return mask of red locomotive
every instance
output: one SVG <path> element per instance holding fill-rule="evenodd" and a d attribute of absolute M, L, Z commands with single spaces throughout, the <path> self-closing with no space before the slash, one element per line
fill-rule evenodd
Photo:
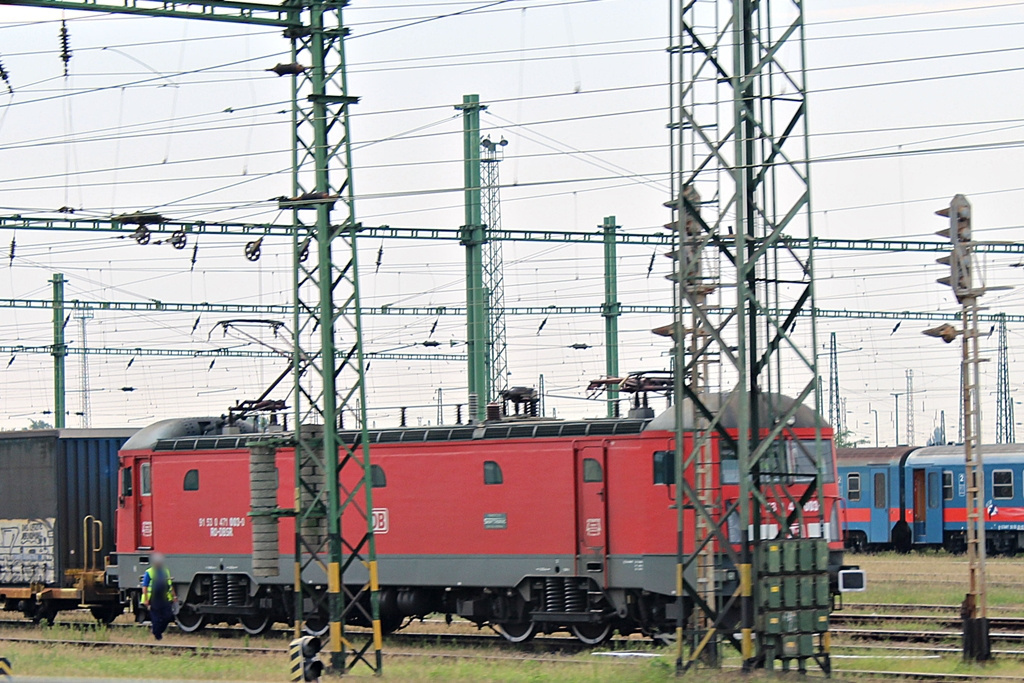
<path fill-rule="evenodd" d="M 676 528 L 672 410 L 653 419 L 645 408 L 642 417 L 572 421 L 533 418 L 489 421 L 481 424 L 372 430 L 370 434 L 375 528 L 381 589 L 381 617 L 385 632 L 400 628 L 405 620 L 433 613 L 461 616 L 479 624 L 493 624 L 509 641 L 525 641 L 539 631 L 569 630 L 581 641 L 598 644 L 614 631 L 656 634 L 672 631 L 679 607 L 675 594 Z M 248 444 L 270 435 L 255 434 L 248 423 L 211 419 L 164 420 L 140 431 L 121 450 L 121 483 L 117 523 L 117 554 L 107 572 L 128 601 L 138 602 L 138 577 L 145 571 L 150 553 L 158 549 L 167 557 L 181 604 L 177 622 L 184 631 L 194 631 L 211 622 L 239 623 L 252 634 L 293 618 L 293 522 L 280 520 L 280 572 L 276 578 L 257 578 L 252 570 Z M 805 507 L 806 528 L 797 535 L 828 538 L 833 579 L 842 565 L 843 544 L 831 430 L 821 430 L 823 453 L 815 449 L 815 413 L 802 407 L 773 455 L 787 473 L 771 485 L 770 499 L 789 506 L 791 489 L 803 488 L 824 457 L 823 509 Z M 715 441 L 714 452 L 721 510 L 739 496 L 738 467 Z M 281 448 L 276 455 L 278 505 L 288 509 L 295 504 L 293 451 Z M 716 589 L 720 595 L 732 595 L 739 579 L 721 554 Z M 326 627 L 326 614 L 306 623 L 313 630 Z M 739 536 L 737 516 L 730 526 L 730 538 Z M 685 538 L 685 552 L 693 552 L 693 538 Z M 768 538 L 778 530 L 761 527 Z M 695 528 L 690 510 L 687 528 Z"/>

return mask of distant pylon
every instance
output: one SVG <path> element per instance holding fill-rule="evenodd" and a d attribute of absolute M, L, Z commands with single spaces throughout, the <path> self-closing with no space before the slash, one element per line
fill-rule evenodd
<path fill-rule="evenodd" d="M 482 191 L 482 216 L 488 238 L 483 245 L 484 286 L 487 291 L 489 316 L 490 346 L 488 350 L 488 367 L 491 396 L 485 398 L 490 401 L 500 401 L 501 392 L 508 388 L 508 368 L 503 269 L 502 240 L 491 238 L 501 227 L 499 163 L 503 160 L 503 149 L 509 143 L 503 138 L 496 142 L 487 137 L 481 141 Z"/>
<path fill-rule="evenodd" d="M 913 369 L 906 369 L 906 446 L 913 446 L 915 442 L 914 408 L 914 389 L 913 380 L 914 374 Z"/>
<path fill-rule="evenodd" d="M 78 315 L 80 326 L 81 346 L 83 350 L 80 361 L 80 373 L 81 409 L 80 422 L 82 428 L 89 428 L 91 424 L 91 398 L 90 375 L 88 360 L 87 327 L 87 322 L 95 316 L 89 311 L 81 311 Z"/>
<path fill-rule="evenodd" d="M 832 426 L 835 434 L 844 434 L 843 424 L 842 403 L 840 396 L 838 370 L 838 357 L 836 333 L 832 332 L 830 336 L 829 375 L 829 422 Z"/>
<path fill-rule="evenodd" d="M 996 442 L 1000 444 L 1015 443 L 1014 417 L 1013 404 L 1010 387 L 1007 330 L 1005 316 L 1001 312 L 998 327 L 997 380 L 996 403 Z"/>

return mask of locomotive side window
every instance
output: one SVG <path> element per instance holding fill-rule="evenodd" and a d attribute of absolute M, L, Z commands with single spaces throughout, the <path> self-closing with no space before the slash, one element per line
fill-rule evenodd
<path fill-rule="evenodd" d="M 789 457 L 789 472 L 796 475 L 816 475 L 819 471 L 819 462 L 822 462 L 823 483 L 834 483 L 834 470 L 832 458 L 832 445 L 830 441 L 824 439 L 819 442 L 814 439 L 800 439 L 799 441 L 788 441 Z"/>
<path fill-rule="evenodd" d="M 992 490 L 993 498 L 998 499 L 1009 499 L 1013 498 L 1013 474 L 1011 470 L 995 470 L 992 474 Z"/>
<path fill-rule="evenodd" d="M 720 476 L 722 484 L 739 484 L 739 474 L 738 457 L 734 448 L 728 444 L 723 439 L 719 439 Z"/>
<path fill-rule="evenodd" d="M 503 483 L 503 476 L 499 464 L 494 461 L 485 461 L 484 466 L 484 485 L 498 485 Z"/>
<path fill-rule="evenodd" d="M 674 451 L 656 451 L 653 455 L 653 483 L 656 485 L 671 485 L 675 483 L 675 455 Z"/>
<path fill-rule="evenodd" d="M 382 467 L 378 465 L 371 465 L 371 488 L 383 488 L 387 486 L 386 474 Z"/>
<path fill-rule="evenodd" d="M 133 495 L 132 474 L 132 467 L 129 466 L 122 469 L 122 478 L 121 495 L 124 497 L 129 497 Z"/>
<path fill-rule="evenodd" d="M 948 501 L 953 500 L 954 496 L 953 479 L 953 473 L 949 471 L 942 471 L 942 493 L 944 501 Z"/>
<path fill-rule="evenodd" d="M 199 473 L 197 469 L 190 469 L 185 475 L 183 482 L 183 491 L 199 491 Z"/>
<path fill-rule="evenodd" d="M 852 473 L 847 475 L 847 499 L 852 502 L 856 502 L 861 500 L 861 475 L 858 473 Z"/>
<path fill-rule="evenodd" d="M 151 464 L 148 462 L 144 462 L 139 465 L 140 495 L 145 496 L 151 496 Z"/>
<path fill-rule="evenodd" d="M 583 464 L 583 481 L 586 483 L 598 483 L 603 481 L 603 471 L 601 465 L 596 459 L 590 458 L 585 458 Z"/>
<path fill-rule="evenodd" d="M 885 474 L 880 472 L 881 473 L 875 473 L 873 478 L 874 494 L 874 508 L 883 509 L 887 507 L 886 477 Z"/>

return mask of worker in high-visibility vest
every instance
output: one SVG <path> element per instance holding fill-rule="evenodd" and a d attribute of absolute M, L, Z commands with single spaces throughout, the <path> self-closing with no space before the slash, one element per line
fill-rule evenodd
<path fill-rule="evenodd" d="M 148 609 L 152 632 L 156 640 L 161 640 L 168 625 L 174 620 L 173 605 L 178 601 L 174 592 L 172 578 L 165 566 L 164 557 L 158 553 L 154 553 L 151 558 L 151 565 L 144 574 L 142 580 L 142 597 L 141 604 Z"/>

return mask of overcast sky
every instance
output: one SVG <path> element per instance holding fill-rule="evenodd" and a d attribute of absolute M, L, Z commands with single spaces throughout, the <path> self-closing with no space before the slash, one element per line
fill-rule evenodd
<path fill-rule="evenodd" d="M 501 167 L 503 227 L 591 231 L 609 214 L 630 232 L 658 232 L 668 219 L 667 4 L 666 0 L 521 0 L 483 11 L 405 27 L 405 23 L 486 3 L 353 0 L 347 13 L 351 91 L 362 98 L 353 121 L 359 218 L 367 225 L 455 228 L 462 224 L 461 124 L 453 105 L 472 92 L 488 104 L 483 131 L 509 141 Z M 0 25 L 0 56 L 15 94 L 0 96 L 0 214 L 44 215 L 66 205 L 85 217 L 152 209 L 175 219 L 281 221 L 270 198 L 289 193 L 288 81 L 265 71 L 286 58 L 287 43 L 275 30 L 201 22 L 67 13 L 72 59 L 65 79 L 59 45 L 60 11 L 5 8 Z M 821 237 L 927 237 L 945 226 L 933 213 L 958 192 L 971 198 L 980 239 L 1020 240 L 1021 229 L 1024 2 L 809 1 L 807 8 L 814 230 Z M 182 250 L 101 235 L 3 231 L 0 246 L 16 241 L 13 263 L 0 278 L 0 298 L 49 298 L 51 273 L 65 273 L 68 299 L 289 303 L 290 245 L 268 240 L 258 264 L 244 260 L 242 238 L 200 238 L 193 269 L 193 240 Z M 842 388 L 852 430 L 873 443 L 878 410 L 880 444 L 894 444 L 893 392 L 904 392 L 906 369 L 914 370 L 916 443 L 924 443 L 945 410 L 948 438 L 956 438 L 958 348 L 920 336 L 929 323 L 882 321 L 822 319 L 818 343 L 837 333 Z M 255 397 L 281 369 L 280 361 L 134 359 L 90 357 L 93 425 L 137 425 L 173 415 L 219 413 L 238 399 Z M 548 411 L 567 417 L 600 415 L 603 406 L 584 400 L 586 382 L 604 372 L 603 323 L 601 317 L 552 316 L 538 335 L 542 317 L 509 318 L 511 383 L 533 386 L 545 374 Z M 817 255 L 821 309 L 956 311 L 933 255 L 822 252 Z M 464 300 L 463 252 L 457 244 L 387 241 L 378 272 L 374 272 L 380 240 L 362 241 L 364 305 L 461 305 Z M 506 303 L 510 305 L 600 304 L 603 295 L 601 247 L 505 243 Z M 465 401 L 465 372 L 462 363 L 373 361 L 368 377 L 371 418 L 378 426 L 397 424 L 399 406 L 411 406 L 411 421 L 435 422 L 438 387 L 447 405 Z M 99 313 L 87 323 L 90 346 L 195 349 L 224 344 L 217 317 L 188 315 Z M 18 429 L 53 407 L 51 358 L 23 353 L 0 360 L 0 425 Z M 619 247 L 620 300 L 625 304 L 671 303 L 667 259 L 659 257 L 648 277 L 652 248 Z M 668 346 L 649 332 L 663 317 L 635 315 L 620 320 L 622 370 L 666 368 Z M 426 341 L 436 318 L 367 318 L 365 338 L 368 350 L 392 350 Z M 53 333 L 48 310 L 5 310 L 0 323 L 1 344 L 48 344 Z M 462 318 L 440 317 L 432 338 L 461 354 L 465 335 Z M 1017 284 L 1019 259 L 1001 256 L 986 262 L 989 284 Z M 986 438 L 994 438 L 995 362 L 983 366 Z M 1024 313 L 1021 289 L 987 297 L 991 312 Z M 81 409 L 79 360 L 68 358 L 69 410 Z M 1022 327 L 1010 325 L 1011 384 L 1023 381 L 1013 365 Z M 71 345 L 81 344 L 79 321 L 66 327 Z M 983 344 L 995 360 L 995 334 Z M 901 442 L 907 420 L 900 397 Z"/>

